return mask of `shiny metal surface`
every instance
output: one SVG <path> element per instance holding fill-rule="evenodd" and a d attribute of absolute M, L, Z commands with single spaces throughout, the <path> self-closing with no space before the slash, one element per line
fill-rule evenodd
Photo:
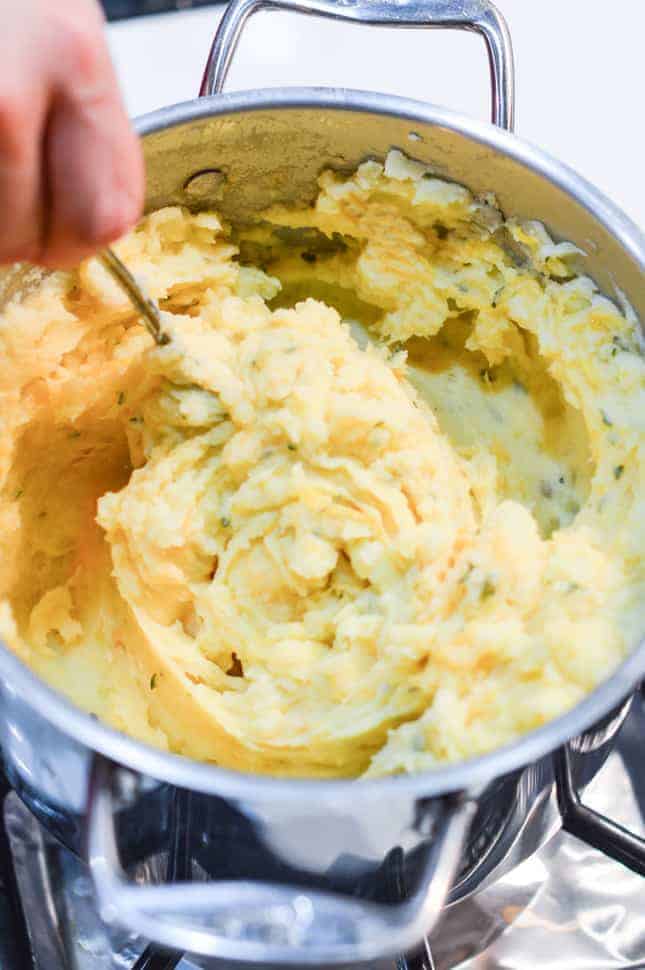
<path fill-rule="evenodd" d="M 645 645 L 641 645 L 608 680 L 570 712 L 508 746 L 486 756 L 419 775 L 365 782 L 276 780 L 239 774 L 153 750 L 91 719 L 47 687 L 0 644 L 0 745 L 10 778 L 28 805 L 69 847 L 87 852 L 88 808 L 107 810 L 109 789 L 90 787 L 104 756 L 116 764 L 116 836 L 124 867 L 136 862 L 144 847 L 163 842 L 171 800 L 168 784 L 196 792 L 203 871 L 209 875 L 263 883 L 282 900 L 283 886 L 301 886 L 306 908 L 318 891 L 349 892 L 376 877 L 393 852 L 401 856 L 402 879 L 411 897 L 424 881 L 422 859 L 432 846 L 451 795 L 477 803 L 477 813 L 466 839 L 451 900 L 480 890 L 533 852 L 559 824 L 550 796 L 553 784 L 552 752 L 571 740 L 575 784 L 588 782 L 605 760 L 625 712 L 624 700 L 645 672 Z M 347 90 L 282 89 L 203 98 L 156 112 L 139 120 L 147 166 L 147 211 L 169 204 L 218 208 L 231 220 L 251 221 L 270 203 L 306 204 L 314 197 L 321 168 L 353 169 L 366 157 L 383 157 L 393 145 L 427 163 L 438 174 L 468 185 L 475 193 L 494 192 L 507 214 L 543 220 L 556 237 L 570 239 L 586 253 L 583 267 L 611 297 L 630 303 L 645 320 L 645 240 L 637 228 L 597 191 L 567 167 L 501 129 L 413 101 Z M 146 928 L 180 945 L 195 928 L 193 902 L 176 889 L 159 887 L 149 899 Z M 146 896 L 118 884 L 105 820 L 92 826 L 94 853 L 103 894 L 114 887 L 138 921 Z M 198 926 L 203 951 L 224 952 L 226 931 L 250 943 L 257 928 L 253 907 L 230 927 Z M 273 928 L 284 937 L 294 919 L 284 908 Z M 302 963 L 320 962 L 319 941 L 300 956 Z M 174 907 L 171 936 L 155 919 Z M 378 11 L 408 10 L 410 6 L 384 3 Z M 189 191 L 200 174 L 205 193 Z M 366 912 L 350 906 L 349 918 Z"/>
<path fill-rule="evenodd" d="M 120 866 L 114 823 L 114 805 L 111 795 L 113 767 L 104 758 L 96 761 L 91 784 L 87 854 L 102 918 L 172 948 L 229 961 L 282 966 L 323 965 L 355 965 L 397 955 L 414 947 L 438 918 L 459 866 L 463 844 L 477 807 L 475 801 L 464 799 L 454 804 L 447 800 L 439 817 L 434 810 L 416 818 L 415 826 L 432 837 L 419 883 L 405 901 L 389 904 L 357 900 L 322 890 L 287 886 L 255 880 L 218 880 L 208 884 L 192 882 L 142 887 L 128 881 Z"/>
<path fill-rule="evenodd" d="M 342 4 L 334 0 L 236 0 L 228 6 L 216 35 L 206 67 L 200 91 L 201 96 L 220 94 L 223 90 L 227 74 L 244 25 L 254 12 L 264 9 L 280 9 L 320 16 L 336 20 L 386 26 L 466 29 L 480 34 L 484 38 L 489 62 L 492 94 L 492 123 L 511 132 L 514 126 L 514 70 L 511 38 L 504 18 L 489 0 L 343 0 Z"/>
<path fill-rule="evenodd" d="M 587 970 L 638 970 L 645 960 L 645 920 L 642 906 L 643 882 L 637 876 L 564 833 L 559 833 L 538 853 L 488 887 L 446 909 L 429 941 L 436 970 L 534 970 L 538 954 L 540 970 L 571 970 L 572 965 Z M 48 835 L 14 794 L 9 797 L 5 810 L 21 894 L 24 900 L 37 970 L 129 970 L 146 945 L 144 940 L 100 921 L 94 888 L 87 867 Z M 645 728 L 645 707 L 636 701 L 609 759 L 588 787 L 585 799 L 594 809 L 609 815 L 634 831 L 645 832 L 645 778 L 642 771 L 642 739 Z M 163 878 L 165 865 L 162 855 L 155 854 L 135 865 L 136 880 L 147 884 Z M 177 970 L 213 965 L 212 961 L 186 957 Z M 378 966 L 386 970 L 408 970 L 391 960 Z M 203 878 L 197 866 L 193 878 Z"/>
<path fill-rule="evenodd" d="M 162 346 L 169 342 L 169 337 L 163 332 L 159 308 L 155 302 L 144 294 L 139 284 L 125 265 L 111 247 L 106 247 L 98 256 L 104 267 L 124 292 L 141 318 L 148 331 L 157 345 Z"/>

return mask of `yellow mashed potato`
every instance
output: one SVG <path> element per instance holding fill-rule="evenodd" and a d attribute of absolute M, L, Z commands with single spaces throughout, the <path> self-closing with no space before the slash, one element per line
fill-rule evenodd
<path fill-rule="evenodd" d="M 367 161 L 352 178 L 323 174 L 317 203 L 307 211 L 274 210 L 256 227 L 234 234 L 213 214 L 166 208 L 147 217 L 117 248 L 161 304 L 170 345 L 156 348 L 124 299 L 94 259 L 9 300 L 0 319 L 1 630 L 8 643 L 33 669 L 80 705 L 123 731 L 163 748 L 232 768 L 279 775 L 354 776 L 415 771 L 489 751 L 572 707 L 619 663 L 645 630 L 644 512 L 645 368 L 636 325 L 575 271 L 576 247 L 553 243 L 541 225 L 504 221 L 494 206 L 393 152 L 384 165 Z"/>

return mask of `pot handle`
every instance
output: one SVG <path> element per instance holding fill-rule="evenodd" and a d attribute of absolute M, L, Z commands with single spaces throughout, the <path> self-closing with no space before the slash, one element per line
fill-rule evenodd
<path fill-rule="evenodd" d="M 391 905 L 379 904 L 320 890 L 246 880 L 224 880 L 212 882 L 179 882 L 160 885 L 137 885 L 126 878 L 119 861 L 114 821 L 115 807 L 112 792 L 118 767 L 101 756 L 95 755 L 89 789 L 87 855 L 103 920 L 115 923 L 161 947 L 227 961 L 296 966 L 346 964 L 394 956 L 417 945 L 437 919 L 453 881 L 476 804 L 472 799 L 456 796 L 445 797 L 445 808 L 427 855 L 424 872 L 413 895 L 404 902 Z"/>
<path fill-rule="evenodd" d="M 231 0 L 223 16 L 214 39 L 201 85 L 200 96 L 209 96 L 221 93 L 243 27 L 250 16 L 261 9 L 278 9 L 367 24 L 395 27 L 440 27 L 462 29 L 479 33 L 485 40 L 489 62 L 492 92 L 492 123 L 511 132 L 514 124 L 514 64 L 511 40 L 506 21 L 490 0 L 341 0 Z"/>

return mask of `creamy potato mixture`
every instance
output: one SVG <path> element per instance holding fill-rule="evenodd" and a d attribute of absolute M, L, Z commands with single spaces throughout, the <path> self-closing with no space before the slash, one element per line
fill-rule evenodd
<path fill-rule="evenodd" d="M 316 204 L 306 211 L 271 210 L 255 227 L 234 231 L 209 214 L 166 208 L 149 216 L 117 246 L 121 256 L 161 304 L 170 344 L 156 348 L 125 299 L 95 259 L 9 300 L 0 320 L 1 629 L 10 646 L 45 679 L 102 720 L 151 744 L 231 768 L 278 775 L 349 776 L 414 772 L 500 747 L 571 707 L 616 666 L 644 632 L 645 368 L 635 321 L 598 293 L 591 279 L 576 275 L 576 247 L 552 241 L 541 225 L 504 221 L 491 199 L 479 199 L 393 151 L 385 163 L 367 162 L 350 178 L 326 172 Z"/>

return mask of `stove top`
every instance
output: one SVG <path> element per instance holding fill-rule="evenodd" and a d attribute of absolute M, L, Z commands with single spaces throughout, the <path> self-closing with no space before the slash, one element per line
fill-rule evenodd
<path fill-rule="evenodd" d="M 391 970 L 534 970 L 538 956 L 541 970 L 634 970 L 645 967 L 645 917 L 642 878 L 563 832 L 559 834 L 534 856 L 497 883 L 447 909 L 428 944 L 406 960 L 398 960 Z M 0 834 L 0 970 L 171 970 L 193 970 L 203 964 L 149 951 L 145 941 L 104 925 L 97 916 L 92 885 L 85 866 L 45 832 L 12 792 L 4 799 L 4 842 Z M 585 802 L 641 835 L 645 830 L 645 773 L 643 769 L 642 740 L 645 735 L 645 705 L 638 695 L 612 754 L 585 794 Z"/>

